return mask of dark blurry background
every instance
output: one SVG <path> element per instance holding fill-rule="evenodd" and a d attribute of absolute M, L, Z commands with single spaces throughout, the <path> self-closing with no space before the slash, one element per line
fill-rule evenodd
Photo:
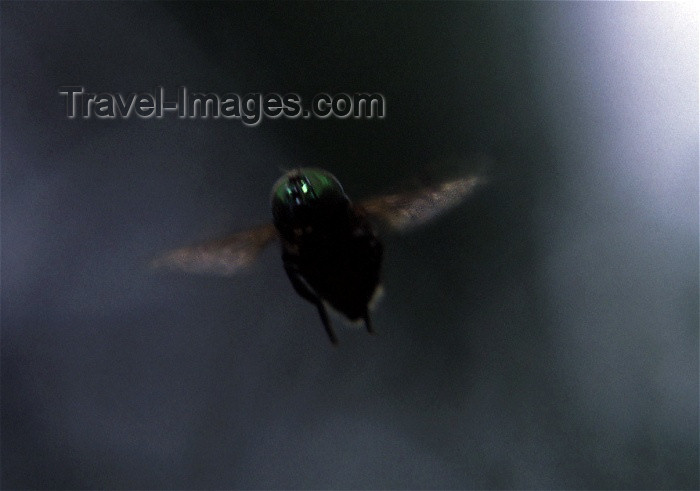
<path fill-rule="evenodd" d="M 298 4 L 2 2 L 2 488 L 698 488 L 698 14 L 690 4 L 586 3 L 304 3 Z M 295 294 L 283 272 L 278 247 L 269 248 L 249 271 L 233 279 L 152 272 L 145 264 L 160 251 L 268 221 L 270 187 L 282 170 L 301 165 L 322 166 L 336 174 L 352 198 L 362 198 L 461 169 L 486 155 L 490 182 L 462 206 L 409 235 L 385 235 L 384 296 L 374 315 L 378 337 L 335 319 L 341 346 L 331 348 L 314 308 Z M 193 91 L 299 93 L 307 101 L 318 92 L 381 92 L 387 100 L 385 120 L 266 120 L 252 129 L 235 120 L 121 119 L 67 120 L 60 85 L 83 85 L 90 92 L 143 92 L 161 84 L 170 95 L 181 85 Z"/>

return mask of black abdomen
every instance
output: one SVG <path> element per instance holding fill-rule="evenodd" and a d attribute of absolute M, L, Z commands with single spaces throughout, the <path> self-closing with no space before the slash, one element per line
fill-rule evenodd
<path fill-rule="evenodd" d="M 364 215 L 353 207 L 349 207 L 343 219 L 326 224 L 320 223 L 302 232 L 295 244 L 286 243 L 283 255 L 283 261 L 290 263 L 316 294 L 351 320 L 366 318 L 368 305 L 379 283 L 383 247 Z"/>

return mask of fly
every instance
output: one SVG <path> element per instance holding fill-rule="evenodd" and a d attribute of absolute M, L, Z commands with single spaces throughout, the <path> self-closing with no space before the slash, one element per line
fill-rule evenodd
<path fill-rule="evenodd" d="M 273 186 L 271 200 L 273 222 L 234 234 L 224 238 L 170 251 L 155 260 L 153 265 L 195 273 L 233 275 L 252 263 L 264 247 L 277 239 L 281 242 L 283 266 L 292 286 L 299 295 L 316 306 L 323 325 L 332 344 L 336 345 L 338 340 L 328 316 L 326 306 L 331 306 L 350 320 L 363 322 L 369 334 L 374 332 L 369 310 L 369 306 L 379 287 L 383 247 L 373 227 L 373 221 L 383 222 L 395 230 L 406 230 L 426 222 L 458 204 L 471 193 L 481 178 L 474 176 L 458 178 L 411 192 L 375 197 L 356 204 L 349 199 L 338 180 L 330 172 L 317 168 L 302 168 L 286 172 Z"/>

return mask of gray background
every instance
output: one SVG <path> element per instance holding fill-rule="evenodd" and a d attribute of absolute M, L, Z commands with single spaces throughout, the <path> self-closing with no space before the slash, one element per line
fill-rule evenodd
<path fill-rule="evenodd" d="M 619 3 L 203 4 L 2 2 L 2 488 L 698 488 L 698 15 L 688 5 Z M 331 348 L 314 308 L 295 294 L 283 273 L 277 247 L 269 248 L 249 271 L 233 279 L 154 273 L 144 266 L 159 251 L 269 221 L 269 190 L 282 169 L 312 164 L 334 171 L 352 197 L 362 198 L 453 172 L 480 154 L 491 158 L 491 182 L 464 205 L 410 235 L 385 235 L 384 297 L 373 316 L 380 335 L 372 337 L 336 318 L 341 345 Z M 148 92 L 156 85 L 222 92 L 299 92 L 307 101 L 317 92 L 378 91 L 387 97 L 385 120 L 265 120 L 253 129 L 233 120 L 68 120 L 57 86 L 82 84 L 90 91 Z"/>

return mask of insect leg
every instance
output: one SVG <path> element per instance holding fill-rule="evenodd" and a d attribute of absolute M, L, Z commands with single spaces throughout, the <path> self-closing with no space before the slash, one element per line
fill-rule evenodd
<path fill-rule="evenodd" d="M 332 344 L 338 346 L 338 340 L 336 336 L 328 318 L 327 312 L 323 302 L 319 299 L 316 304 L 323 324 L 326 331 Z"/>
<path fill-rule="evenodd" d="M 310 289 L 306 283 L 300 276 L 297 270 L 291 265 L 285 262 L 284 266 L 287 274 L 296 292 L 302 297 L 317 306 L 318 311 L 322 322 L 332 344 L 337 345 L 338 341 L 327 314 L 327 312 L 322 300 Z"/>
<path fill-rule="evenodd" d="M 374 330 L 373 325 L 371 321 L 370 316 L 368 311 L 365 311 L 365 313 L 363 317 L 367 330 L 368 333 L 372 334 L 376 334 L 376 331 Z"/>

